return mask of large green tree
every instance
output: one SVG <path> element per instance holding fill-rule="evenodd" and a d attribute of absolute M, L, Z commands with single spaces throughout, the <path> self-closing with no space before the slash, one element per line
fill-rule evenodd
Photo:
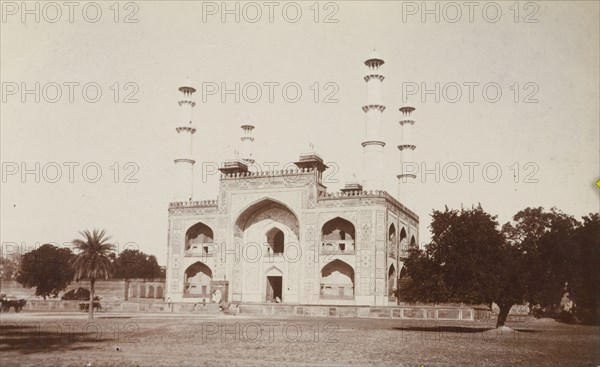
<path fill-rule="evenodd" d="M 88 229 L 80 233 L 84 239 L 75 239 L 73 243 L 78 252 L 74 261 L 75 279 L 77 281 L 84 279 L 88 279 L 90 283 L 90 294 L 89 319 L 93 318 L 93 302 L 95 294 L 95 282 L 98 278 L 108 280 L 112 272 L 112 264 L 109 256 L 113 249 L 113 245 L 108 243 L 109 237 L 107 237 L 104 230 L 100 231 L 95 229 L 91 233 Z"/>
<path fill-rule="evenodd" d="M 423 250 L 415 247 L 410 249 L 406 264 L 408 278 L 402 293 L 402 300 L 410 302 L 438 303 L 455 302 L 477 304 L 490 304 L 494 301 L 500 309 L 496 327 L 504 326 L 511 307 L 524 301 L 526 290 L 519 281 L 520 274 L 525 267 L 519 250 L 508 243 L 500 231 L 495 217 L 485 212 L 481 207 L 469 209 L 433 211 L 431 226 L 432 240 Z"/>
<path fill-rule="evenodd" d="M 538 208 L 527 208 L 518 212 L 513 218 L 513 222 L 504 225 L 503 230 L 508 242 L 521 252 L 526 265 L 520 273 L 520 281 L 527 288 L 527 299 L 531 304 L 538 305 L 545 310 L 558 310 L 562 296 L 565 291 L 565 285 L 570 283 L 579 271 L 578 247 L 575 238 L 575 232 L 579 224 L 573 217 L 553 208 L 549 212 L 538 206 Z"/>
<path fill-rule="evenodd" d="M 64 290 L 73 279 L 74 272 L 71 265 L 73 257 L 71 250 L 67 248 L 59 248 L 49 244 L 45 244 L 40 247 L 24 254 L 21 259 L 21 265 L 17 275 L 16 280 L 24 286 L 29 288 L 36 287 L 35 295 L 41 296 L 45 299 L 49 296 L 57 296 L 59 292 Z"/>
<path fill-rule="evenodd" d="M 600 214 L 596 213 L 583 217 L 583 223 L 575 230 L 576 256 L 576 271 L 570 279 L 570 285 L 574 294 L 575 308 L 575 314 L 583 321 L 589 323 L 597 324 L 600 317 L 600 275 L 599 267 L 600 265 Z"/>
<path fill-rule="evenodd" d="M 114 269 L 114 278 L 125 279 L 136 279 L 134 278 L 151 279 L 162 278 L 163 274 L 155 256 L 146 254 L 137 250 L 127 249 L 120 253 L 113 263 Z"/>

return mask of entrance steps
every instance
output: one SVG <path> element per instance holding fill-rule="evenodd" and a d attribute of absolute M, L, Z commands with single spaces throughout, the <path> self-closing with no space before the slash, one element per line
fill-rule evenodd
<path fill-rule="evenodd" d="M 190 304 L 189 307 L 189 312 L 201 314 L 214 315 L 218 314 L 222 314 L 222 312 L 218 304 L 214 303 L 208 303 L 204 305 L 202 303 L 199 303 L 195 304 Z"/>

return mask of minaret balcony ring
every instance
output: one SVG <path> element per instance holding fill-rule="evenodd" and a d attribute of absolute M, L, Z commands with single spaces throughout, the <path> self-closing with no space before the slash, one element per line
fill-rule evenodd
<path fill-rule="evenodd" d="M 365 113 L 369 111 L 370 110 L 378 110 L 381 112 L 383 112 L 384 111 L 386 107 L 382 105 L 365 105 L 367 106 L 363 106 L 362 108 Z"/>
<path fill-rule="evenodd" d="M 366 141 L 362 143 L 361 143 L 363 148 L 364 147 L 370 145 L 379 145 L 383 147 L 385 146 L 385 142 L 379 141 Z"/>
<path fill-rule="evenodd" d="M 183 131 L 188 131 L 192 133 L 190 134 L 194 134 L 196 131 L 196 129 L 191 127 L 177 127 L 176 130 L 179 133 Z"/>
<path fill-rule="evenodd" d="M 400 151 L 407 149 L 413 150 L 416 149 L 416 145 L 404 144 L 406 145 L 399 145 L 398 148 Z"/>
<path fill-rule="evenodd" d="M 381 82 L 384 81 L 385 77 L 383 75 L 377 74 L 371 74 L 364 76 L 364 80 L 367 82 L 371 79 L 377 79 L 381 81 Z"/>
<path fill-rule="evenodd" d="M 190 107 L 195 107 L 196 103 L 192 101 L 187 100 L 183 100 L 178 102 L 179 106 L 182 106 L 184 104 L 189 104 L 192 106 Z"/>

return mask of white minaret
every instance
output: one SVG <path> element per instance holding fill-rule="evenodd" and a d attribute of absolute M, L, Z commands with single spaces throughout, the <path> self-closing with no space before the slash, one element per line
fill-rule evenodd
<path fill-rule="evenodd" d="M 367 105 L 363 106 L 362 108 L 366 115 L 365 124 L 365 138 L 362 143 L 363 149 L 363 186 L 365 190 L 383 190 L 384 163 L 383 154 L 383 149 L 385 145 L 382 136 L 382 115 L 385 108 L 383 104 L 381 89 L 384 76 L 379 73 L 379 68 L 385 63 L 374 49 L 369 58 L 363 63 L 368 67 L 368 71 L 364 78 L 367 83 Z"/>
<path fill-rule="evenodd" d="M 398 146 L 400 154 L 400 174 L 397 176 L 398 180 L 398 200 L 410 209 L 414 209 L 416 202 L 414 199 L 414 189 L 417 176 L 413 173 L 417 171 L 416 164 L 413 159 L 413 152 L 416 148 L 412 132 L 415 122 L 412 115 L 416 108 L 407 105 L 398 109 L 401 113 L 401 119 L 399 122 L 401 129 L 401 142 Z"/>
<path fill-rule="evenodd" d="M 176 126 L 177 136 L 177 153 L 175 161 L 175 190 L 174 197 L 175 201 L 188 201 L 192 199 L 193 195 L 193 169 L 195 161 L 192 159 L 193 149 L 193 135 L 196 131 L 193 122 L 193 109 L 196 103 L 192 100 L 192 96 L 196 89 L 190 86 L 191 84 L 188 79 L 179 89 L 182 94 L 182 98 L 178 102 L 180 109 L 180 116 Z"/>
<path fill-rule="evenodd" d="M 252 142 L 254 141 L 254 137 L 252 136 L 253 130 L 255 126 L 249 124 L 245 124 L 241 126 L 243 132 L 241 138 L 241 157 L 245 164 L 249 165 L 255 162 L 253 155 L 252 146 Z"/>

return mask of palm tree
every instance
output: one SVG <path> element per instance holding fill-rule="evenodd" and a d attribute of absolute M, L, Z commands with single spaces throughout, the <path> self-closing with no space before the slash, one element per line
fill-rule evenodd
<path fill-rule="evenodd" d="M 108 279 L 112 271 L 112 264 L 109 258 L 109 255 L 113 249 L 113 245 L 108 243 L 109 237 L 105 237 L 105 230 L 100 231 L 95 229 L 90 233 L 89 229 L 80 233 L 85 239 L 75 239 L 73 243 L 75 247 L 79 252 L 76 257 L 74 262 L 75 274 L 75 282 L 84 279 L 89 279 L 90 283 L 90 292 L 89 319 L 93 318 L 93 305 L 95 292 L 94 287 L 96 279 Z"/>

